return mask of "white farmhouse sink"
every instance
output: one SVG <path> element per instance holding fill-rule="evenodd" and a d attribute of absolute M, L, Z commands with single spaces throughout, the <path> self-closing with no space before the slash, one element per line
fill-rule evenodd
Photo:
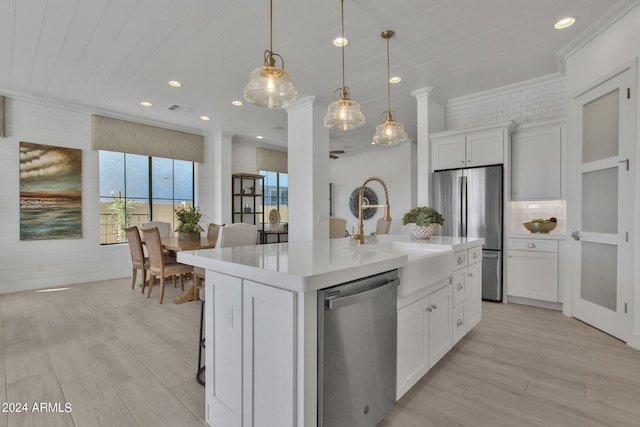
<path fill-rule="evenodd" d="M 428 245 L 432 247 L 427 248 L 425 244 L 394 244 L 395 248 L 408 256 L 408 261 L 406 265 L 399 270 L 400 285 L 398 291 L 398 295 L 403 298 L 409 296 L 451 276 L 455 268 L 455 259 L 452 250 L 447 247 L 443 248 L 438 245 Z"/>
<path fill-rule="evenodd" d="M 413 294 L 451 276 L 455 268 L 455 261 L 453 252 L 449 246 L 436 244 L 403 242 L 386 242 L 361 245 L 348 248 L 355 253 L 381 251 L 399 253 L 408 256 L 408 263 L 399 269 L 400 284 L 398 290 L 398 297 L 404 298 Z"/>

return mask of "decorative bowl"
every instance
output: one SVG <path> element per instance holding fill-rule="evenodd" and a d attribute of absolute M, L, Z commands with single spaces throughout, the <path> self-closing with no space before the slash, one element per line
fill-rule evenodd
<path fill-rule="evenodd" d="M 523 226 L 532 233 L 542 233 L 546 234 L 556 228 L 557 224 L 556 222 L 546 222 L 542 223 L 536 222 L 537 223 L 531 222 L 524 222 Z"/>
<path fill-rule="evenodd" d="M 411 233 L 415 239 L 428 239 L 436 232 L 438 225 L 437 223 L 432 223 L 427 226 L 419 226 L 414 223 L 410 223 L 406 225 L 408 225 Z"/>

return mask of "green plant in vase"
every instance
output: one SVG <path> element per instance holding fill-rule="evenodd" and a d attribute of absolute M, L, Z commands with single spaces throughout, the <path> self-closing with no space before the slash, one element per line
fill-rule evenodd
<path fill-rule="evenodd" d="M 445 219 L 438 211 L 430 207 L 416 207 L 405 213 L 403 217 L 403 225 L 409 225 L 411 233 L 415 238 L 428 239 L 437 229 L 438 225 L 444 224 Z"/>
<path fill-rule="evenodd" d="M 174 210 L 178 222 L 178 226 L 175 230 L 178 234 L 179 238 L 185 240 L 195 240 L 200 238 L 200 233 L 205 230 L 200 226 L 199 222 L 202 217 L 202 214 L 197 207 L 189 206 L 190 207 L 180 206 Z"/>

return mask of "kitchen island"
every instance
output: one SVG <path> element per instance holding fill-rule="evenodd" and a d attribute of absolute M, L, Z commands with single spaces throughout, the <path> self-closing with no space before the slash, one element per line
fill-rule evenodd
<path fill-rule="evenodd" d="M 456 273 L 467 266 L 471 257 L 481 255 L 482 239 L 442 237 L 418 240 L 406 235 L 367 236 L 367 244 L 358 246 L 349 238 L 203 250 L 180 253 L 178 261 L 207 269 L 205 283 L 207 299 L 205 314 L 206 333 L 206 419 L 213 426 L 285 426 L 312 427 L 317 425 L 317 392 L 318 290 L 398 268 L 400 280 L 398 291 L 398 397 L 419 379 L 473 324 L 479 320 L 480 289 L 469 290 L 456 279 Z M 434 314 L 433 305 L 438 305 L 442 308 Z"/>

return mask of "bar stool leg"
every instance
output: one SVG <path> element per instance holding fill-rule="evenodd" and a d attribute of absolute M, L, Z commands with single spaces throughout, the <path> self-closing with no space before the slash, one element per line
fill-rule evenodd
<path fill-rule="evenodd" d="M 199 339 L 198 362 L 198 368 L 196 376 L 196 380 L 200 385 L 205 386 L 205 366 L 202 366 L 202 349 L 205 348 L 205 339 L 203 335 L 204 319 L 204 308 L 205 300 L 201 298 L 201 305 L 200 328 Z"/>

